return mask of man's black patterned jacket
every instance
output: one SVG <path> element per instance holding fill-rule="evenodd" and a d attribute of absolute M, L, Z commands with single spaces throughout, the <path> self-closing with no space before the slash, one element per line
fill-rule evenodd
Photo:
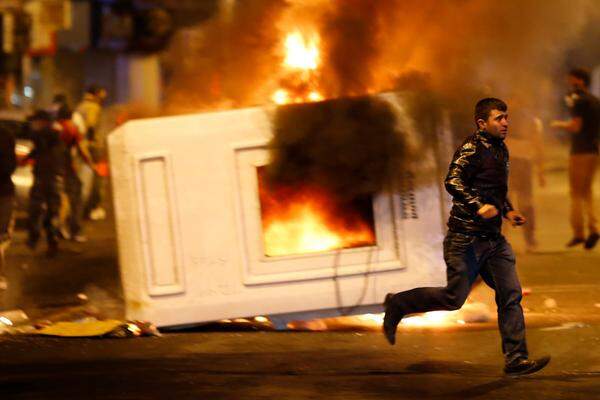
<path fill-rule="evenodd" d="M 467 138 L 454 154 L 445 182 L 446 189 L 451 195 L 453 199 L 453 205 L 448 223 L 449 229 L 454 232 L 484 236 L 499 236 L 503 216 L 513 208 L 507 197 L 508 185 L 509 157 L 508 150 L 502 139 L 493 138 L 486 131 L 479 131 Z M 495 205 L 500 214 L 490 219 L 484 219 L 476 213 L 485 204 Z"/>

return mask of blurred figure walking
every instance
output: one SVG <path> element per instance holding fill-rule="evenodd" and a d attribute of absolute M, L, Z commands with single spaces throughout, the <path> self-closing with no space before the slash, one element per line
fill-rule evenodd
<path fill-rule="evenodd" d="M 66 95 L 62 93 L 58 93 L 53 96 L 53 99 L 48 111 L 54 119 L 55 118 L 56 118 L 59 110 L 66 108 L 69 108 L 68 101 Z"/>
<path fill-rule="evenodd" d="M 570 220 L 573 231 L 573 237 L 565 246 L 571 247 L 581 244 L 587 249 L 593 249 L 600 238 L 595 211 L 593 197 L 593 182 L 599 158 L 600 122 L 600 100 L 589 92 L 590 80 L 590 73 L 583 69 L 578 68 L 570 70 L 567 77 L 571 90 L 565 99 L 571 115 L 569 120 L 556 120 L 551 123 L 552 127 L 561 129 L 571 134 L 571 146 L 569 164 L 569 174 L 571 205 Z M 584 213 L 587 220 L 589 234 L 586 239 L 584 229 Z"/>
<path fill-rule="evenodd" d="M 62 93 L 57 93 L 59 94 L 54 95 L 51 105 L 48 110 L 53 118 L 56 120 L 58 116 L 59 111 L 63 110 L 67 110 L 72 111 L 72 108 L 69 103 L 66 95 Z M 86 131 L 86 124 L 83 118 L 80 114 L 72 112 L 72 120 L 75 125 L 81 133 L 83 135 Z"/>
<path fill-rule="evenodd" d="M 533 108 L 525 106 L 521 99 L 516 98 L 511 101 L 513 110 L 510 116 L 511 124 L 514 128 L 511 134 L 506 138 L 505 142 L 510 151 L 511 158 L 510 163 L 511 170 L 510 179 L 510 198 L 528 221 L 523 227 L 523 231 L 525 242 L 525 251 L 531 252 L 536 250 L 538 245 L 536 234 L 536 216 L 534 200 L 534 186 L 536 177 L 540 187 L 545 186 L 543 124 L 541 119 L 532 112 Z"/>
<path fill-rule="evenodd" d="M 15 142 L 14 133 L 7 129 L 1 129 L 0 132 L 0 291 L 7 289 L 8 282 L 6 278 L 5 263 L 5 251 L 10 242 L 11 231 L 13 219 L 13 213 L 15 189 L 11 177 L 16 167 Z"/>
<path fill-rule="evenodd" d="M 82 193 L 82 182 L 78 175 L 75 160 L 75 156 L 79 156 L 95 172 L 95 168 L 84 141 L 82 135 L 72 119 L 72 112 L 65 106 L 57 111 L 56 120 L 60 129 L 60 137 L 64 143 L 65 149 L 64 159 L 65 165 L 65 173 L 64 188 L 67 199 L 68 199 L 69 211 L 66 221 L 68 227 L 68 231 L 61 230 L 62 236 L 66 239 L 70 239 L 80 243 L 88 241 L 82 233 L 82 229 L 81 222 L 83 214 Z"/>
<path fill-rule="evenodd" d="M 106 89 L 92 84 L 86 91 L 82 100 L 76 108 L 75 113 L 81 116 L 86 126 L 86 132 L 85 137 L 93 162 L 97 164 L 104 161 L 104 141 L 98 130 L 102 109 L 102 104 L 107 94 Z M 104 180 L 102 176 L 94 174 L 91 192 L 87 203 L 84 208 L 84 214 L 93 220 L 98 220 L 106 218 L 106 212 L 102 206 L 104 185 Z"/>
<path fill-rule="evenodd" d="M 30 159 L 34 161 L 33 173 L 34 178 L 29 197 L 29 219 L 28 224 L 29 234 L 27 245 L 34 250 L 40 238 L 40 223 L 43 217 L 43 223 L 46 233 L 48 248 L 46 254 L 50 257 L 56 255 L 58 248 L 57 238 L 58 234 L 58 218 L 60 206 L 60 195 L 63 189 L 65 147 L 60 139 L 60 133 L 52 127 L 52 119 L 49 113 L 39 109 L 29 119 L 32 139 L 34 146 L 32 150 L 20 163 L 26 164 Z"/>

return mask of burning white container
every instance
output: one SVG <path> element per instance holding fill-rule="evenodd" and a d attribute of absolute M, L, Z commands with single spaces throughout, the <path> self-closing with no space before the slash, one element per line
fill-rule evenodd
<path fill-rule="evenodd" d="M 239 110 L 131 121 L 114 131 L 109 138 L 109 147 L 121 273 L 128 319 L 150 320 L 160 327 L 259 315 L 271 315 L 282 327 L 286 320 L 348 313 L 380 312 L 385 293 L 418 287 L 445 284 L 445 268 L 442 256 L 442 243 L 445 227 L 446 196 L 442 190 L 434 148 L 422 156 L 418 168 L 398 173 L 406 189 L 401 193 L 375 195 L 373 205 L 377 242 L 374 246 L 279 257 L 265 257 L 264 251 L 256 168 L 268 162 L 267 144 L 272 134 L 269 108 L 252 108 Z M 401 128 L 414 140 L 420 140 L 394 94 L 379 95 L 391 104 L 398 113 Z"/>

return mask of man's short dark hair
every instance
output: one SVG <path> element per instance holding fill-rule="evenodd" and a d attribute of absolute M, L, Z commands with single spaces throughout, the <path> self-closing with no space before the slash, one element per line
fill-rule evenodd
<path fill-rule="evenodd" d="M 27 119 L 30 121 L 52 121 L 52 116 L 47 111 L 40 109 L 36 110 L 35 110 L 33 114 Z"/>
<path fill-rule="evenodd" d="M 86 93 L 94 95 L 98 95 L 104 88 L 98 85 L 94 84 L 90 85 L 89 85 L 86 90 Z"/>
<path fill-rule="evenodd" d="M 591 82 L 590 73 L 587 69 L 583 68 L 574 68 L 569 71 L 568 75 L 574 77 L 583 81 L 585 86 L 589 87 Z"/>
<path fill-rule="evenodd" d="M 62 93 L 57 93 L 59 94 L 55 94 L 53 98 L 52 103 L 65 104 L 67 103 L 67 97 L 66 95 Z"/>
<path fill-rule="evenodd" d="M 494 98 L 485 98 L 478 101 L 475 107 L 474 118 L 476 125 L 478 120 L 481 119 L 486 122 L 492 110 L 496 110 L 506 112 L 508 107 L 506 103 L 500 99 Z"/>

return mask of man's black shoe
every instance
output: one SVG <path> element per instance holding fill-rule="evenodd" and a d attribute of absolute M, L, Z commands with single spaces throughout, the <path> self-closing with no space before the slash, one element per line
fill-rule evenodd
<path fill-rule="evenodd" d="M 566 244 L 566 247 L 573 247 L 583 243 L 587 241 L 586 240 L 582 238 L 574 237 Z"/>
<path fill-rule="evenodd" d="M 385 336 L 387 340 L 391 345 L 395 345 L 395 339 L 397 327 L 403 316 L 396 310 L 395 310 L 391 301 L 394 294 L 388 293 L 385 298 L 384 304 L 385 312 L 383 323 L 383 331 Z"/>
<path fill-rule="evenodd" d="M 584 244 L 585 249 L 591 249 L 595 247 L 597 243 L 600 238 L 600 235 L 597 233 L 591 233 L 585 242 L 585 246 Z"/>
<path fill-rule="evenodd" d="M 526 375 L 534 373 L 542 369 L 548 364 L 550 360 L 550 356 L 545 356 L 536 360 L 531 360 L 522 358 L 510 364 L 505 366 L 504 370 L 505 374 L 511 376 L 515 376 Z"/>

